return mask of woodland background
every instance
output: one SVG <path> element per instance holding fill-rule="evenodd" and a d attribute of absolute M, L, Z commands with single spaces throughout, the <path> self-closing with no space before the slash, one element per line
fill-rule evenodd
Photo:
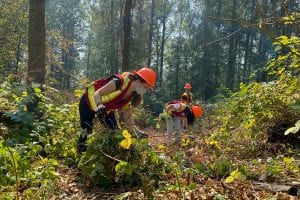
<path fill-rule="evenodd" d="M 299 80 L 300 56 L 299 26 L 300 22 L 299 1 L 293 0 L 119 0 L 112 1 L 98 0 L 0 0 L 0 197 L 6 199 L 60 199 L 109 198 L 158 199 L 284 199 L 299 195 L 299 174 L 300 84 Z M 135 127 L 123 127 L 114 134 L 98 126 L 90 137 L 88 150 L 82 157 L 76 153 L 76 142 L 79 135 L 78 99 L 83 93 L 85 86 L 96 79 L 120 72 L 136 70 L 142 66 L 149 66 L 157 72 L 158 78 L 154 91 L 146 94 L 144 104 L 134 112 Z M 186 82 L 192 83 L 195 104 L 203 106 L 204 114 L 189 133 L 185 134 L 179 147 L 169 147 L 164 144 L 164 120 L 158 117 L 165 103 L 174 99 L 179 99 Z M 136 134 L 138 129 L 145 131 L 150 138 L 142 139 Z M 119 145 L 122 140 L 130 141 L 131 147 L 127 149 Z M 115 191 L 102 190 L 103 183 Z"/>

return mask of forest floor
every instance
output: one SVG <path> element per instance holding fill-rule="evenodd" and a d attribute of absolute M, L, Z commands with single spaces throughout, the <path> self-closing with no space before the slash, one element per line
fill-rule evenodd
<path fill-rule="evenodd" d="M 186 190 L 182 188 L 176 191 L 168 191 L 158 192 L 154 194 L 154 199 L 161 200 L 169 200 L 178 199 L 191 200 L 202 199 L 206 200 L 221 199 L 287 199 L 300 199 L 300 197 L 290 195 L 294 187 L 291 187 L 291 184 L 281 184 L 273 180 L 267 180 L 267 178 L 263 178 L 260 182 L 251 180 L 235 181 L 229 184 L 225 183 L 224 179 L 209 178 L 208 176 L 202 174 L 192 177 L 182 177 L 182 183 L 186 182 L 187 186 L 191 182 L 197 183 L 193 190 Z M 80 200 L 87 199 L 118 199 L 117 196 L 121 199 L 142 199 L 144 198 L 140 188 L 126 188 L 126 186 L 116 188 L 115 186 L 110 189 L 103 189 L 96 186 L 85 186 L 80 180 L 80 171 L 75 168 L 66 168 L 60 170 L 60 179 L 59 183 L 60 193 L 59 199 L 76 199 Z M 201 138 L 201 132 L 193 134 L 192 139 L 197 141 L 197 146 L 190 147 L 172 146 L 167 146 L 166 153 L 171 156 L 175 154 L 179 149 L 186 152 L 191 162 L 208 161 L 213 159 Z M 144 130 L 149 136 L 149 141 L 153 148 L 158 148 L 158 145 L 165 144 L 166 142 L 166 138 L 164 134 L 158 130 L 149 129 Z M 296 188 L 300 186 L 299 180 L 295 180 L 292 176 L 288 182 L 294 184 Z M 176 182 L 175 177 L 170 177 L 170 182 Z M 183 137 L 191 137 L 187 135 L 183 135 Z M 262 170 L 260 169 L 251 169 L 254 170 Z"/>

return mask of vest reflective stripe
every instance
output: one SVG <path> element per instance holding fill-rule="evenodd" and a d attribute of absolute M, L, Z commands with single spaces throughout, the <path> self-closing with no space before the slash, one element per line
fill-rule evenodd
<path fill-rule="evenodd" d="M 112 92 L 108 94 L 101 96 L 101 102 L 105 105 L 113 101 L 119 97 L 125 90 L 128 87 L 131 80 L 130 79 L 127 75 L 126 77 L 123 77 L 123 81 L 122 85 L 120 89 Z M 90 109 L 95 111 L 97 107 L 95 100 L 93 96 L 95 92 L 95 89 L 94 84 L 92 84 L 87 88 L 88 100 L 90 105 Z M 109 107 L 108 108 L 109 110 Z"/>
<path fill-rule="evenodd" d="M 91 109 L 95 111 L 97 107 L 97 106 L 95 102 L 95 100 L 93 96 L 95 92 L 95 89 L 94 84 L 91 84 L 87 89 L 88 99 L 90 106 Z"/>

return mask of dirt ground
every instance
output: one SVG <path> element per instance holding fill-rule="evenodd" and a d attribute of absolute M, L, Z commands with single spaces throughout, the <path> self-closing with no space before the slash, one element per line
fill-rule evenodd
<path fill-rule="evenodd" d="M 255 199 L 259 200 L 264 199 L 270 199 L 295 200 L 300 199 L 300 197 L 289 195 L 287 191 L 281 192 L 273 189 L 279 185 L 268 184 L 264 187 L 252 181 L 233 181 L 235 183 L 227 184 L 222 180 L 216 180 L 201 174 L 193 177 L 182 177 L 182 182 L 188 185 L 190 181 L 196 184 L 194 189 L 187 191 L 183 189 L 180 191 L 166 191 L 153 194 L 153 199 L 162 200 L 172 200 L 177 199 L 192 200 L 237 199 L 244 199 L 249 200 Z M 82 184 L 80 180 L 80 170 L 67 168 L 60 171 L 61 174 L 59 183 L 60 193 L 59 199 L 81 200 L 106 199 L 146 199 L 140 188 L 134 188 L 126 189 L 126 187 L 106 189 L 102 189 L 97 186 L 87 186 Z M 149 143 L 156 149 L 159 149 L 159 145 L 164 145 L 167 143 L 165 134 L 163 132 L 155 130 L 148 129 L 143 131 L 148 134 Z M 196 147 L 181 149 L 189 152 L 191 162 L 198 162 L 202 160 L 207 160 L 211 159 L 210 157 L 203 147 L 199 146 Z M 197 136 L 201 135 L 201 132 L 196 133 L 196 135 L 183 134 L 182 138 L 188 138 L 192 140 L 201 140 Z M 176 146 L 168 146 L 166 145 L 170 154 L 182 147 Z"/>

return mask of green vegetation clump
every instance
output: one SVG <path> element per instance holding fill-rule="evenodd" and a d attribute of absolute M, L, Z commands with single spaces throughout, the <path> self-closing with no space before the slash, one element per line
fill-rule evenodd
<path fill-rule="evenodd" d="M 299 131 L 297 128 L 297 122 L 300 118 L 299 101 L 300 88 L 299 71 L 300 67 L 299 60 L 299 47 L 300 43 L 298 38 L 278 37 L 275 43 L 278 54 L 275 58 L 270 60 L 268 66 L 269 77 L 272 78 L 272 81 L 261 83 L 240 84 L 240 88 L 239 92 L 233 93 L 227 101 L 218 103 L 217 116 L 214 123 L 215 127 L 210 139 L 212 141 L 217 141 L 226 147 L 225 150 L 234 151 L 246 157 L 259 155 L 260 148 L 264 148 L 268 142 L 274 143 L 275 142 L 288 143 L 296 146 L 299 141 Z M 278 147 L 277 152 L 283 149 Z"/>
<path fill-rule="evenodd" d="M 88 141 L 88 147 L 86 152 L 84 152 L 80 160 L 79 167 L 82 171 L 82 174 L 87 183 L 100 184 L 98 185 L 107 186 L 117 183 L 125 183 L 133 185 L 138 185 L 145 184 L 146 180 L 152 180 L 156 185 L 165 174 L 166 164 L 164 161 L 163 157 L 156 153 L 148 143 L 148 139 L 142 139 L 140 140 L 136 139 L 135 135 L 130 133 L 126 130 L 111 131 L 104 129 L 102 129 L 89 136 Z"/>
<path fill-rule="evenodd" d="M 60 165 L 75 165 L 76 153 L 74 143 L 75 138 L 74 135 L 78 129 L 76 124 L 78 124 L 77 117 L 77 104 L 72 105 L 64 104 L 59 106 L 52 104 L 50 99 L 44 95 L 50 92 L 42 94 L 40 89 L 28 87 L 13 81 L 9 79 L 1 84 L 0 95 L 0 116 L 1 120 L 0 127 L 0 160 L 1 164 L 0 173 L 0 189 L 0 197 L 18 197 L 18 192 L 22 191 L 25 199 L 35 199 L 41 197 L 48 198 L 56 192 L 56 184 L 59 178 L 57 171 Z M 36 98 L 40 99 L 38 105 L 33 112 L 29 112 L 27 108 Z M 52 92 L 52 95 L 59 99 L 60 94 Z M 29 90 L 34 92 L 28 92 Z"/>

